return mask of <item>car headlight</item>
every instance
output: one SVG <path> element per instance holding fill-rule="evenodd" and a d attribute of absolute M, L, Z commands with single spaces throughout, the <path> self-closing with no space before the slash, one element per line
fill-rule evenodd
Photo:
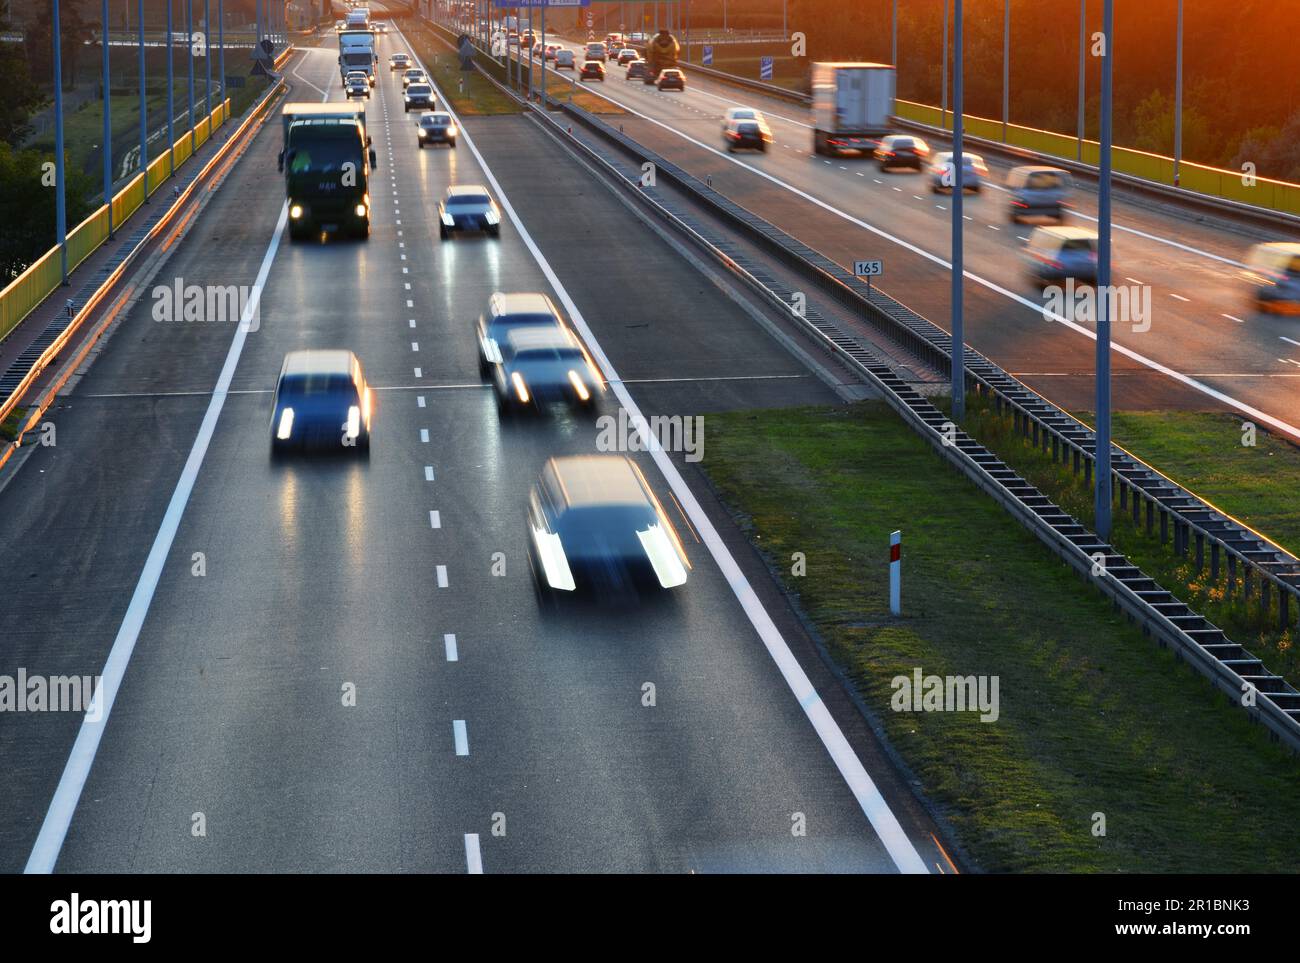
<path fill-rule="evenodd" d="M 426 135 L 426 130 L 422 127 L 417 129 L 417 136 L 423 139 Z"/>
<path fill-rule="evenodd" d="M 517 371 L 512 373 L 511 377 L 511 381 L 515 389 L 518 400 L 522 403 L 529 403 L 530 396 L 525 382 L 521 374 Z"/>
<path fill-rule="evenodd" d="M 355 210 L 356 216 L 361 217 L 367 217 L 367 206 L 364 204 L 357 204 Z"/>
<path fill-rule="evenodd" d="M 490 225 L 494 225 L 500 222 L 500 217 L 495 208 L 489 208 L 485 216 L 486 222 Z"/>
<path fill-rule="evenodd" d="M 531 532 L 539 561 L 548 584 L 553 588 L 568 591 L 575 591 L 575 583 L 559 536 L 531 526 Z"/>
<path fill-rule="evenodd" d="M 358 406 L 354 405 L 349 407 L 346 428 L 347 437 L 353 439 L 357 438 L 360 432 L 361 418 L 361 412 Z"/>
<path fill-rule="evenodd" d="M 636 534 L 662 587 L 671 588 L 685 583 L 687 579 L 687 572 L 677 551 L 661 525 L 655 524 L 644 530 L 638 530 Z"/>
<path fill-rule="evenodd" d="M 456 125 L 452 124 L 449 124 L 446 129 L 447 136 L 456 136 L 458 132 Z"/>
<path fill-rule="evenodd" d="M 591 394 L 581 377 L 575 370 L 568 371 L 568 379 L 576 392 L 580 400 L 584 402 L 590 400 Z"/>
<path fill-rule="evenodd" d="M 301 205 L 297 204 L 292 204 L 289 211 L 291 219 L 300 219 L 303 213 L 303 209 Z"/>
<path fill-rule="evenodd" d="M 441 213 L 441 218 L 444 225 L 451 227 L 455 225 L 455 219 L 451 214 L 444 210 Z"/>
<path fill-rule="evenodd" d="M 294 419 L 294 410 L 290 407 L 285 407 L 282 411 L 276 435 L 277 439 L 282 440 L 286 440 L 290 438 Z"/>

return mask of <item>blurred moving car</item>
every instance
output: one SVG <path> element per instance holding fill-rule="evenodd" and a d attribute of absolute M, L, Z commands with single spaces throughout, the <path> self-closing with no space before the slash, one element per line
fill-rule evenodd
<path fill-rule="evenodd" d="M 930 169 L 931 189 L 934 193 L 947 192 L 951 193 L 956 184 L 956 171 L 952 151 L 936 153 Z M 963 151 L 963 190 L 980 193 L 989 173 L 986 163 L 980 155 Z"/>
<path fill-rule="evenodd" d="M 685 91 L 685 74 L 680 68 L 667 68 L 661 71 L 656 82 L 657 87 L 660 91 L 667 90 Z"/>
<path fill-rule="evenodd" d="M 626 69 L 625 80 L 631 80 L 639 78 L 644 78 L 648 72 L 648 68 L 644 59 L 638 59 L 628 63 Z"/>
<path fill-rule="evenodd" d="M 608 60 L 608 49 L 605 43 L 599 42 L 592 42 L 587 44 L 584 49 L 585 59 L 597 61 L 604 63 Z"/>
<path fill-rule="evenodd" d="M 371 90 L 369 82 L 366 76 L 363 74 L 360 76 L 354 76 L 349 78 L 345 85 L 345 94 L 348 99 L 356 97 L 364 97 L 369 100 L 371 95 Z"/>
<path fill-rule="evenodd" d="M 500 211 L 486 187 L 478 185 L 454 185 L 448 187 L 445 196 L 438 204 L 440 238 L 446 240 L 452 231 L 467 231 L 482 230 L 494 237 L 500 236 Z"/>
<path fill-rule="evenodd" d="M 579 76 L 580 80 L 599 80 L 603 82 L 605 79 L 605 67 L 603 63 L 593 60 L 588 60 L 583 63 Z"/>
<path fill-rule="evenodd" d="M 644 587 L 660 590 L 685 585 L 690 565 L 680 539 L 639 468 L 622 455 L 581 455 L 552 458 L 546 464 L 528 500 L 529 556 L 539 593 L 545 597 L 582 591 L 600 594 Z"/>
<path fill-rule="evenodd" d="M 451 148 L 455 149 L 458 129 L 449 112 L 441 111 L 430 111 L 421 114 L 417 121 L 417 135 L 418 147 L 422 149 L 427 145 L 439 143 L 445 143 Z"/>
<path fill-rule="evenodd" d="M 1009 173 L 1005 184 L 1009 197 L 1009 215 L 1011 222 L 1016 223 L 1037 219 L 1061 222 L 1064 218 L 1072 183 L 1070 172 L 1055 167 L 1030 165 L 1013 168 Z"/>
<path fill-rule="evenodd" d="M 751 148 L 766 152 L 768 144 L 772 142 L 772 135 L 764 120 L 760 119 L 742 119 L 730 121 L 724 128 L 723 138 L 729 153 L 738 149 Z"/>
<path fill-rule="evenodd" d="M 477 324 L 480 375 L 487 376 L 494 365 L 502 363 L 500 344 L 508 334 L 517 329 L 557 329 L 566 327 L 558 311 L 547 295 L 539 293 L 508 293 L 496 292 L 490 298 L 487 312 L 479 316 Z"/>
<path fill-rule="evenodd" d="M 572 407 L 591 410 L 604 391 L 603 382 L 595 366 L 574 334 L 566 327 L 530 326 L 513 328 L 497 343 L 501 361 L 489 368 L 497 393 L 498 405 L 502 411 L 539 410 L 553 403 L 562 402 Z"/>
<path fill-rule="evenodd" d="M 410 65 L 410 59 L 408 55 L 404 53 L 396 53 L 390 56 L 389 64 L 392 71 L 409 69 Z"/>
<path fill-rule="evenodd" d="M 1035 228 L 1025 246 L 1024 253 L 1030 274 L 1039 282 L 1072 279 L 1094 283 L 1097 278 L 1098 256 L 1098 237 L 1096 231 L 1087 228 L 1068 226 L 1045 226 Z"/>
<path fill-rule="evenodd" d="M 407 87 L 404 97 L 404 112 L 408 112 L 413 109 L 432 109 L 435 105 L 435 97 L 432 87 L 426 82 L 414 82 Z"/>
<path fill-rule="evenodd" d="M 1261 312 L 1284 314 L 1300 314 L 1300 243 L 1286 242 L 1268 242 L 1254 245 L 1249 251 L 1243 276 L 1251 283 L 1254 307 Z"/>
<path fill-rule="evenodd" d="M 878 161 L 880 170 L 885 171 L 891 168 L 904 167 L 921 171 L 926 157 L 930 155 L 930 148 L 922 138 L 909 135 L 888 135 L 882 138 L 872 156 Z"/>
<path fill-rule="evenodd" d="M 369 450 L 372 412 L 371 392 L 356 356 L 349 350 L 295 350 L 285 356 L 275 390 L 270 431 L 272 454 L 291 448 L 354 449 L 364 453 Z"/>
<path fill-rule="evenodd" d="M 724 131 L 731 122 L 742 120 L 760 120 L 766 123 L 765 119 L 761 113 L 757 109 L 746 107 L 731 107 L 724 112 L 722 124 Z"/>
<path fill-rule="evenodd" d="M 417 67 L 408 67 L 402 75 L 402 82 L 404 90 L 413 82 L 428 82 L 428 79 L 423 70 Z"/>
<path fill-rule="evenodd" d="M 561 49 L 556 53 L 555 64 L 555 69 L 575 69 L 576 63 L 573 51 L 565 49 Z"/>
<path fill-rule="evenodd" d="M 639 58 L 637 52 L 631 48 L 624 47 L 617 52 L 617 61 L 618 65 L 623 66 Z"/>

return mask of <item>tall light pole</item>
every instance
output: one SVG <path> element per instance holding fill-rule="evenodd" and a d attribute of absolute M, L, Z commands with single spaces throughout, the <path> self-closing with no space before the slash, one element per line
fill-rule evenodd
<path fill-rule="evenodd" d="M 964 325 L 963 321 L 964 263 L 963 239 L 964 173 L 963 140 L 964 133 L 963 100 L 963 0 L 955 0 L 954 39 L 953 156 L 952 216 L 951 237 L 952 254 L 951 295 L 952 325 L 951 369 L 952 415 L 955 422 L 960 423 L 964 418 Z"/>
<path fill-rule="evenodd" d="M 173 12 L 174 0 L 166 0 L 167 7 L 166 18 L 167 48 L 167 95 L 166 104 L 167 118 L 167 148 L 169 163 L 169 178 L 174 172 L 175 163 L 174 110 L 174 51 Z"/>
<path fill-rule="evenodd" d="M 1002 142 L 1006 144 L 1009 112 L 1009 69 L 1010 47 L 1010 25 L 1011 21 L 1010 0 L 1004 0 L 1003 70 L 1002 85 Z"/>
<path fill-rule="evenodd" d="M 56 241 L 61 253 L 61 279 L 63 284 L 67 284 L 66 213 L 64 159 L 64 129 L 62 103 L 60 0 L 52 0 L 52 26 L 55 132 L 56 204 Z"/>
<path fill-rule="evenodd" d="M 948 65 L 949 37 L 949 22 L 950 0 L 945 0 L 944 10 L 943 33 L 942 69 L 941 112 L 941 129 L 946 126 L 946 121 L 948 102 Z"/>
<path fill-rule="evenodd" d="M 1085 135 L 1086 87 L 1085 53 L 1086 47 L 1086 0 L 1080 0 L 1079 41 L 1078 51 L 1077 118 L 1077 159 L 1082 161 L 1082 152 Z"/>
<path fill-rule="evenodd" d="M 139 165 L 143 176 L 144 200 L 147 204 L 149 200 L 148 167 L 148 138 L 145 47 L 144 42 L 144 0 L 138 0 L 138 22 L 137 26 L 139 65 L 139 104 L 140 126 Z"/>
<path fill-rule="evenodd" d="M 193 154 L 195 147 L 194 119 L 195 101 L 195 81 L 193 31 L 193 0 L 186 0 L 186 15 L 188 58 L 188 114 L 190 145 L 190 153 Z"/>
<path fill-rule="evenodd" d="M 1097 298 L 1096 367 L 1096 404 L 1097 412 L 1094 490 L 1096 534 L 1107 541 L 1111 533 L 1111 394 L 1110 373 L 1111 321 L 1109 314 L 1109 298 L 1103 294 Z M 1101 92 L 1098 222 L 1098 251 L 1097 292 L 1109 292 L 1111 268 L 1111 192 L 1113 11 L 1113 0 L 1103 0 L 1103 48 Z"/>
<path fill-rule="evenodd" d="M 1180 186 L 1180 166 L 1182 154 L 1183 88 L 1183 20 L 1184 7 L 1183 0 L 1178 0 L 1177 9 L 1176 40 L 1176 75 L 1173 179 L 1174 187 Z"/>
<path fill-rule="evenodd" d="M 111 238 L 114 234 L 112 203 L 113 199 L 111 107 L 110 97 L 111 81 L 110 77 L 109 30 L 109 0 L 102 0 L 102 34 L 103 118 L 102 146 L 103 156 L 103 200 L 108 209 L 108 233 Z"/>
<path fill-rule="evenodd" d="M 205 71 L 205 106 L 204 111 L 208 118 L 209 128 L 209 138 L 212 133 L 212 90 L 211 47 L 210 14 L 211 0 L 204 0 L 204 49 Z"/>
<path fill-rule="evenodd" d="M 224 0 L 218 0 L 218 34 L 219 68 L 222 110 L 222 121 L 226 121 L 225 106 L 225 82 L 226 76 L 224 62 Z"/>
<path fill-rule="evenodd" d="M 898 0 L 892 0 L 891 37 L 891 62 L 895 67 L 897 75 L 898 53 Z"/>

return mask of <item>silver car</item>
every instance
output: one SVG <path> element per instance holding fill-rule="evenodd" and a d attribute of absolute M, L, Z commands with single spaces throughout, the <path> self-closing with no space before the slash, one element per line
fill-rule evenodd
<path fill-rule="evenodd" d="M 1010 198 L 1009 216 L 1012 223 L 1032 220 L 1063 221 L 1066 210 L 1070 207 L 1068 200 L 1072 183 L 1070 174 L 1062 169 L 1046 166 L 1023 166 L 1012 169 L 1005 185 Z"/>

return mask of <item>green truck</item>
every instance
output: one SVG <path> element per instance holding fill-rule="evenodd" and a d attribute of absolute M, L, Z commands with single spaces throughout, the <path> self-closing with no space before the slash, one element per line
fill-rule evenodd
<path fill-rule="evenodd" d="M 316 116 L 293 119 L 287 123 L 281 166 L 284 172 L 291 239 L 298 240 L 325 233 L 368 238 L 370 223 L 369 175 L 375 162 L 375 152 L 368 145 L 364 127 L 355 117 Z"/>

